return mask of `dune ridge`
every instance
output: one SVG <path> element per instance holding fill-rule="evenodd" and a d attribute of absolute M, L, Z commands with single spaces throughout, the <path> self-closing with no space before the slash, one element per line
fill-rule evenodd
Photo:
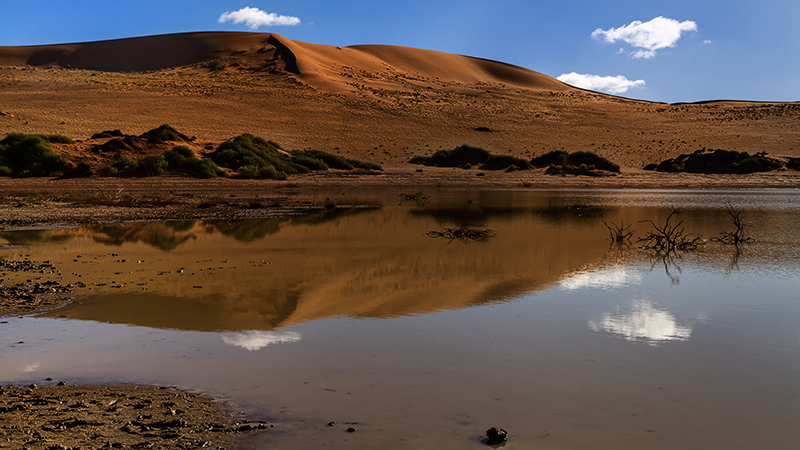
<path fill-rule="evenodd" d="M 15 47 L 0 47 L 0 65 L 56 66 L 60 67 L 113 72 L 149 71 L 194 65 L 255 51 L 256 55 L 249 58 L 250 62 L 270 63 L 279 60 L 283 62 L 282 68 L 316 87 L 340 90 L 348 81 L 337 71 L 337 67 L 350 66 L 369 71 L 395 74 L 400 72 L 464 83 L 499 82 L 526 87 L 561 91 L 570 89 L 567 85 L 551 77 L 523 68 L 490 60 L 407 47 L 383 45 L 359 45 L 347 47 L 337 47 L 296 41 L 271 33 L 233 32 L 192 32 L 77 43 Z"/>

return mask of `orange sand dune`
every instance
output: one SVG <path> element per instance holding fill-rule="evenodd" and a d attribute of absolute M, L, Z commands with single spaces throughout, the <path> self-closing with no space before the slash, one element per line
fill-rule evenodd
<path fill-rule="evenodd" d="M 635 168 L 705 148 L 767 153 L 788 157 L 800 157 L 800 103 L 710 102 L 671 105 L 627 99 L 574 88 L 546 75 L 504 63 L 434 51 L 386 45 L 328 46 L 295 41 L 275 34 L 240 32 L 212 32 L 163 35 L 95 42 L 23 47 L 0 47 L 0 132 L 58 133 L 82 140 L 101 130 L 119 129 L 135 135 L 166 123 L 197 139 L 217 141 L 247 132 L 279 142 L 289 149 L 317 149 L 391 166 L 404 165 L 413 156 L 466 144 L 482 147 L 492 152 L 527 158 L 552 150 L 593 151 L 625 167 Z"/>
<path fill-rule="evenodd" d="M 0 47 L 0 65 L 55 66 L 113 72 L 148 71 L 205 63 L 254 50 L 261 58 L 249 58 L 249 62 L 269 62 L 279 59 L 283 61 L 283 68 L 298 75 L 310 84 L 335 90 L 348 82 L 338 69 L 344 67 L 355 67 L 363 71 L 388 74 L 407 73 L 422 77 L 467 83 L 486 82 L 500 82 L 524 87 L 562 91 L 572 89 L 563 83 L 548 76 L 519 67 L 488 60 L 413 48 L 381 45 L 364 45 L 344 47 L 311 44 L 288 39 L 275 34 L 236 32 L 195 32 L 69 44 L 17 47 Z"/>

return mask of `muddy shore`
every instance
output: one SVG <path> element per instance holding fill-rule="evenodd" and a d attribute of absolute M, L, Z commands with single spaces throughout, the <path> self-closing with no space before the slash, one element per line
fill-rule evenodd
<path fill-rule="evenodd" d="M 94 448 L 147 449 L 225 448 L 243 440 L 249 435 L 270 428 L 269 424 L 259 421 L 234 421 L 223 409 L 222 405 L 205 396 L 165 387 L 133 385 L 97 386 L 74 386 L 61 382 L 46 386 L 0 386 L 0 448 L 17 449 L 31 448 L 62 449 Z"/>

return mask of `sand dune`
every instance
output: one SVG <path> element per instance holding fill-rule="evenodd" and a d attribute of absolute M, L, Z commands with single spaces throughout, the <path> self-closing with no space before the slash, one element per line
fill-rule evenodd
<path fill-rule="evenodd" d="M 414 48 L 380 45 L 363 45 L 348 47 L 335 47 L 294 41 L 275 34 L 236 32 L 196 32 L 79 43 L 20 47 L 0 47 L 0 65 L 54 66 L 114 72 L 146 71 L 193 65 L 251 52 L 248 62 L 270 63 L 281 59 L 283 68 L 315 86 L 337 90 L 348 82 L 338 69 L 345 67 L 354 67 L 364 71 L 394 75 L 404 73 L 429 78 L 466 83 L 497 82 L 533 88 L 561 91 L 571 89 L 566 85 L 548 76 L 519 67 L 495 61 Z"/>
<path fill-rule="evenodd" d="M 527 158 L 552 150 L 593 151 L 625 167 L 635 168 L 706 148 L 768 153 L 781 156 L 800 156 L 800 103 L 708 102 L 669 105 L 628 99 L 574 88 L 544 74 L 496 61 L 412 48 L 382 45 L 330 46 L 295 41 L 275 34 L 240 32 L 210 32 L 163 35 L 95 42 L 21 47 L 0 47 L 0 132 L 58 133 L 82 140 L 101 130 L 116 129 L 135 135 L 167 122 L 189 136 L 218 141 L 246 132 L 277 141 L 290 149 L 314 148 L 392 166 L 406 163 L 410 157 L 464 144 L 480 146 L 490 151 Z"/>

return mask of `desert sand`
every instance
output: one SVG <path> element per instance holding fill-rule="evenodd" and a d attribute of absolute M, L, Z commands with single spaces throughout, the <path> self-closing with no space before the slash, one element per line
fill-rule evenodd
<path fill-rule="evenodd" d="M 787 157 L 800 157 L 800 103 L 717 101 L 682 104 L 664 104 L 622 98 L 574 88 L 544 74 L 498 62 L 419 49 L 376 45 L 338 47 L 297 42 L 275 34 L 218 32 L 177 34 L 75 44 L 0 48 L 0 133 L 15 132 L 61 134 L 82 140 L 101 130 L 115 129 L 134 135 L 167 123 L 190 136 L 217 142 L 246 132 L 278 142 L 289 150 L 316 149 L 383 164 L 386 168 L 403 167 L 410 157 L 466 144 L 483 147 L 494 153 L 528 157 L 554 150 L 591 150 L 625 167 L 639 169 L 645 165 L 703 148 L 758 152 Z"/>

